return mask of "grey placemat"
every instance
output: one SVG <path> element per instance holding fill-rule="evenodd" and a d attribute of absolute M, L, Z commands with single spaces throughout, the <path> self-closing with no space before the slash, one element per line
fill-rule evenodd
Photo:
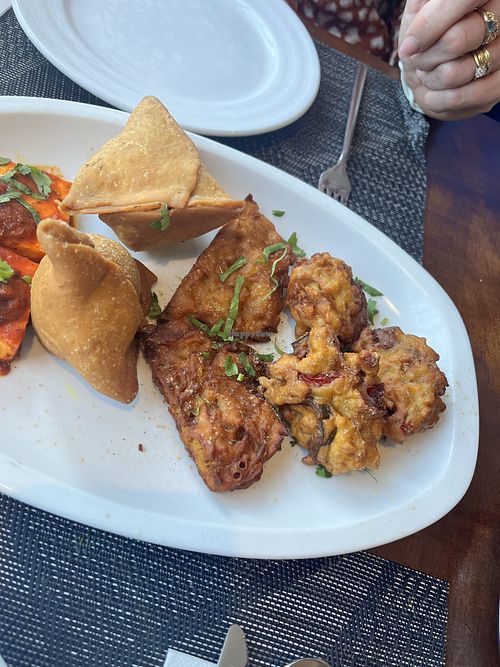
<path fill-rule="evenodd" d="M 311 560 L 263 561 L 209 556 L 147 544 L 98 531 L 28 507 L 4 496 L 0 503 L 0 651 L 11 667 L 162 666 L 168 646 L 215 661 L 222 645 L 223 635 L 231 622 L 239 622 L 248 636 L 250 664 L 265 667 L 282 667 L 295 658 L 315 655 L 327 660 L 333 666 L 386 666 L 431 667 L 443 664 L 447 606 L 447 583 L 366 553 Z"/>
<path fill-rule="evenodd" d="M 448 583 L 365 553 L 303 561 L 261 561 L 224 558 L 186 552 L 129 540 L 64 520 L 0 495 L 0 652 L 12 667 L 145 667 L 162 665 L 168 646 L 215 660 L 229 622 L 239 621 L 248 635 L 251 665 L 280 667 L 296 657 L 315 654 L 336 666 L 431 666 L 444 664 Z M 351 207 L 388 234 L 418 260 L 422 253 L 422 219 L 425 191 L 424 146 L 427 129 L 426 120 L 410 111 L 396 83 L 370 70 L 351 159 L 351 174 L 354 186 Z M 320 171 L 338 158 L 355 65 L 350 59 L 318 43 L 322 67 L 322 84 L 318 98 L 306 116 L 284 130 L 257 137 L 224 141 L 246 151 L 315 185 Z M 105 104 L 58 72 L 31 46 L 10 10 L 0 21 L 0 94 L 42 96 Z"/>
<path fill-rule="evenodd" d="M 348 171 L 353 188 L 348 206 L 386 234 L 418 261 L 423 261 L 423 216 L 425 204 L 426 179 L 424 150 L 428 131 L 428 123 L 424 117 L 410 108 L 398 82 L 373 69 L 369 68 L 348 164 Z M 308 112 L 293 124 L 276 132 L 254 137 L 221 140 L 227 144 L 253 155 L 315 186 L 322 171 L 336 162 L 341 153 L 344 130 L 357 64 L 354 60 L 324 44 L 316 42 L 321 64 L 321 83 L 318 97 Z"/>
<path fill-rule="evenodd" d="M 397 82 L 370 68 L 361 105 L 349 163 L 349 172 L 353 187 L 349 207 L 389 236 L 419 262 L 423 259 L 423 218 L 426 185 L 424 148 L 429 125 L 422 115 L 411 110 Z M 299 120 L 282 130 L 249 138 L 220 140 L 253 155 L 315 186 L 322 170 L 335 163 L 340 155 L 356 62 L 326 45 L 316 42 L 321 64 L 322 75 L 319 95 L 309 111 Z M 0 94 L 38 96 L 73 100 L 109 106 L 75 84 L 49 63 L 34 47 L 21 30 L 11 9 L 0 20 Z"/>

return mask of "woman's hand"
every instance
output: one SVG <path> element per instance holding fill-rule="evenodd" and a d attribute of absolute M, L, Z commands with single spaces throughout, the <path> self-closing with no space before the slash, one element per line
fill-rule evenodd
<path fill-rule="evenodd" d="M 471 52 L 480 48 L 485 37 L 486 26 L 481 11 L 491 11 L 500 19 L 500 0 L 407 0 L 401 26 L 399 56 L 404 66 L 405 81 L 414 93 L 415 101 L 426 114 L 432 117 L 445 120 L 457 120 L 488 111 L 500 100 L 500 38 L 491 41 L 486 47 L 491 55 L 492 63 L 490 74 L 474 80 L 476 65 Z"/>

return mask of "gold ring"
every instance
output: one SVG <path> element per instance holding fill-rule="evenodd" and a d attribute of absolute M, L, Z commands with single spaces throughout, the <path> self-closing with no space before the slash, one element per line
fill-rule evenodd
<path fill-rule="evenodd" d="M 474 79 L 478 79 L 485 76 L 490 72 L 492 65 L 492 57 L 489 51 L 484 47 L 482 47 L 472 52 L 471 52 L 475 65 Z"/>
<path fill-rule="evenodd" d="M 483 46 L 488 44 L 494 40 L 498 36 L 499 30 L 499 21 L 496 15 L 492 11 L 486 10 L 484 11 L 479 9 L 475 10 L 482 16 L 485 24 L 485 35 L 482 44 Z"/>

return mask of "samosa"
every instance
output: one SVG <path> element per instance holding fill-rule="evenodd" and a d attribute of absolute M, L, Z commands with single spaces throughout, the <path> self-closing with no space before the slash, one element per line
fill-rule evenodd
<path fill-rule="evenodd" d="M 38 239 L 46 255 L 41 261 L 32 283 L 31 299 L 32 321 L 38 338 L 48 350 L 71 365 L 98 391 L 120 402 L 130 403 L 138 392 L 137 367 L 138 354 L 135 335 L 144 318 L 147 305 L 146 293 L 150 294 L 152 282 L 156 279 L 151 272 L 137 263 L 123 246 L 116 241 L 94 234 L 84 234 L 55 219 L 47 219 L 40 223 L 37 230 Z"/>
<path fill-rule="evenodd" d="M 61 203 L 60 210 L 70 215 L 81 214 L 96 214 L 111 227 L 123 243 L 133 250 L 143 250 L 170 245 L 195 237 L 221 226 L 238 215 L 243 209 L 244 201 L 232 199 L 206 170 L 202 164 L 196 146 L 157 98 L 150 96 L 144 98 L 131 114 L 122 132 L 106 143 L 79 171 L 68 194 Z"/>

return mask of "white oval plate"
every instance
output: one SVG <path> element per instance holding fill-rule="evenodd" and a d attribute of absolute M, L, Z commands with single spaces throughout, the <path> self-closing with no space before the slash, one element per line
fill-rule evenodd
<path fill-rule="evenodd" d="M 6 377 L 0 378 L 0 490 L 28 503 L 76 521 L 130 537 L 186 549 L 233 556 L 272 558 L 295 558 L 321 556 L 359 550 L 390 542 L 426 527 L 448 512 L 464 495 L 474 471 L 478 441 L 478 406 L 474 367 L 467 333 L 454 304 L 429 274 L 394 243 L 354 213 L 308 185 L 260 161 L 209 140 L 194 136 L 208 170 L 236 197 L 251 192 L 285 238 L 294 230 L 307 253 L 326 250 L 350 263 L 356 274 L 385 293 L 378 301 L 381 318 L 423 337 L 441 354 L 441 366 L 451 383 L 446 396 L 447 409 L 437 427 L 401 446 L 381 446 L 381 468 L 372 475 L 358 472 L 331 479 L 318 478 L 313 468 L 302 465 L 300 447 L 291 448 L 288 441 L 266 466 L 261 480 L 248 489 L 226 494 L 211 493 L 204 485 L 182 445 L 173 422 L 142 358 L 139 365 L 140 392 L 131 406 L 120 405 L 91 390 L 76 372 L 44 350 L 31 334 L 23 344 L 21 357 Z M 58 165 L 69 179 L 105 140 L 119 132 L 128 116 L 124 112 L 54 100 L 0 97 L 3 156 L 32 163 Z M 163 306 L 210 238 L 212 234 L 172 248 L 138 255 L 160 278 L 156 290 Z M 81 229 L 111 234 L 108 228 L 90 215 L 78 223 Z M 286 320 L 277 337 L 279 345 L 287 348 L 293 336 Z M 272 209 L 286 210 L 284 218 L 272 218 Z"/>
<path fill-rule="evenodd" d="M 320 71 L 318 56 L 310 35 L 292 9 L 282 0 L 209 0 L 130 0 L 126 2 L 93 0 L 47 0 L 42 3 L 31 0 L 14 0 L 12 4 L 18 20 L 31 41 L 57 68 L 81 86 L 118 108 L 129 111 L 146 95 L 154 95 L 161 99 L 184 128 L 203 134 L 218 136 L 252 135 L 280 128 L 299 118 L 314 101 L 319 87 Z"/>

